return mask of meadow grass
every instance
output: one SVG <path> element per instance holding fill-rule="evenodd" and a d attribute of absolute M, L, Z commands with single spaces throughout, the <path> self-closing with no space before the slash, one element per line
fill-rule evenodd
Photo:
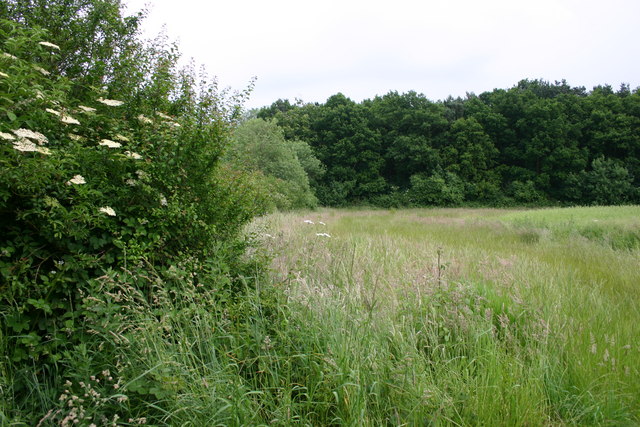
<path fill-rule="evenodd" d="M 387 211 L 358 211 L 324 210 L 307 213 L 271 215 L 256 222 L 254 228 L 274 254 L 272 277 L 274 285 L 285 289 L 291 310 L 286 324 L 302 327 L 301 348 L 313 348 L 318 352 L 314 376 L 308 373 L 298 387 L 316 391 L 310 411 L 291 405 L 297 421 L 315 424 L 368 425 L 394 424 L 425 425 L 519 425 L 632 424 L 640 421 L 640 375 L 639 250 L 635 244 L 612 244 L 612 236 L 637 232 L 640 207 L 622 207 L 514 211 L 454 209 Z M 591 235 L 582 231 L 596 220 L 602 233 Z"/>

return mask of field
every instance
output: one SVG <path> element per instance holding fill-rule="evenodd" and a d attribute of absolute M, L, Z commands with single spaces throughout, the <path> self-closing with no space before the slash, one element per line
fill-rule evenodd
<path fill-rule="evenodd" d="M 464 209 L 396 210 L 333 210 L 271 215 L 254 222 L 252 230 L 274 255 L 270 286 L 285 292 L 290 310 L 277 335 L 264 338 L 274 352 L 286 345 L 288 356 L 264 371 L 269 380 L 261 385 L 278 395 L 276 407 L 263 406 L 276 423 L 363 425 L 621 425 L 640 423 L 640 206 L 527 210 Z"/>

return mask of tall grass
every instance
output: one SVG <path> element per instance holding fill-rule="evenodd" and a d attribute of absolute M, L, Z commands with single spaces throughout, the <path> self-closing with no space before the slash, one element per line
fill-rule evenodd
<path fill-rule="evenodd" d="M 260 223 L 267 242 L 279 255 L 273 262 L 275 282 L 287 287 L 291 305 L 301 307 L 291 312 L 289 322 L 306 327 L 305 341 L 322 342 L 324 372 L 306 380 L 305 386 L 315 382 L 329 388 L 335 399 L 326 401 L 333 411 L 311 421 L 322 423 L 380 425 L 401 423 L 538 425 L 551 424 L 610 424 L 638 422 L 640 414 L 640 388 L 637 381 L 640 353 L 638 250 L 634 247 L 619 248 L 599 238 L 572 239 L 577 233 L 554 233 L 554 228 L 569 226 L 542 211 L 521 212 L 454 210 L 408 211 L 323 211 L 305 216 L 292 214 L 267 217 Z M 606 225 L 612 217 L 625 227 L 637 219 L 638 207 L 599 209 L 598 216 Z M 521 214 L 545 219 L 545 227 L 513 222 Z M 574 209 L 570 213 L 590 217 L 593 211 Z M 330 233 L 330 239 L 317 233 Z"/>
<path fill-rule="evenodd" d="M 180 266 L 144 275 L 126 271 L 114 272 L 95 280 L 92 294 L 84 297 L 87 338 L 61 361 L 74 376 L 66 384 L 39 384 L 34 376 L 30 402 L 12 401 L 11 362 L 5 359 L 0 366 L 0 424 L 6 425 L 91 425 L 354 425 L 634 425 L 640 421 L 640 334 L 638 248 L 616 248 L 604 240 L 554 232 L 563 216 L 530 227 L 513 221 L 520 215 L 543 216 L 539 211 L 458 210 L 356 211 L 323 210 L 309 213 L 276 214 L 254 221 L 250 231 L 264 247 L 252 256 L 271 254 L 270 272 L 265 276 L 259 272 L 231 288 L 222 279 L 206 283 Z M 616 221 L 634 222 L 638 209 L 632 208 Z M 621 212 L 611 208 L 611 218 Z"/>

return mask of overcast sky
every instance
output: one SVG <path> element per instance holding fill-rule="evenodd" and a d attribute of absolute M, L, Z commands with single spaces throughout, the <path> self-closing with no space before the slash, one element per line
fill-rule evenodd
<path fill-rule="evenodd" d="M 393 91 L 403 92 L 414 90 L 435 101 L 451 95 L 464 97 L 467 92 L 481 93 L 496 88 L 510 88 L 522 79 L 566 80 L 571 86 L 584 86 L 589 89 L 598 84 L 610 84 L 616 89 L 624 82 L 634 88 L 640 86 L 640 0 L 387 0 L 317 0 L 124 0 L 131 12 L 148 6 L 149 15 L 143 26 L 146 36 L 157 34 L 165 24 L 169 38 L 177 41 L 184 56 L 204 65 L 222 84 L 239 90 L 245 88 L 252 77 L 258 77 L 248 108 L 268 105 L 279 98 L 299 98 L 307 102 L 322 102 L 339 91 L 356 101 Z"/>

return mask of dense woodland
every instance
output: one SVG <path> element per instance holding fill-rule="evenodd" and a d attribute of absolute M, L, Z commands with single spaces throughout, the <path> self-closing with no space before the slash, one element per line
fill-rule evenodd
<path fill-rule="evenodd" d="M 523 80 L 513 87 L 434 102 L 415 92 L 401 93 L 393 92 L 357 103 L 341 94 L 334 95 L 323 104 L 291 103 L 287 100 L 279 100 L 256 113 L 259 118 L 276 121 L 287 140 L 306 141 L 327 170 L 325 174 L 310 181 L 321 204 L 335 206 L 369 203 L 382 206 L 483 204 L 488 205 L 531 204 L 612 204 L 635 203 L 640 200 L 640 90 L 623 85 L 616 91 L 606 84 L 589 91 L 582 87 L 572 87 L 565 81 L 551 83 L 540 80 Z"/>

